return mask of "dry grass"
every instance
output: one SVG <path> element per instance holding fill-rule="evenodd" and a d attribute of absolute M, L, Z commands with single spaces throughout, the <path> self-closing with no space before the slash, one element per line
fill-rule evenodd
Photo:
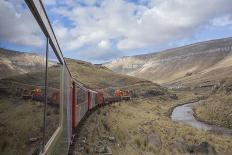
<path fill-rule="evenodd" d="M 99 89 L 110 87 L 119 87 L 136 84 L 137 83 L 144 82 L 147 80 L 142 80 L 134 77 L 120 74 L 112 72 L 112 71 L 104 67 L 98 67 L 89 63 L 75 60 L 71 59 L 66 59 L 66 62 L 68 66 L 73 77 L 79 81 L 92 88 L 96 88 L 94 89 L 101 88 Z"/>
<path fill-rule="evenodd" d="M 116 143 L 105 142 L 112 148 L 113 154 L 128 155 L 154 154 L 186 154 L 188 146 L 206 141 L 220 154 L 231 154 L 232 141 L 231 137 L 227 137 L 219 135 L 215 135 L 181 124 L 172 122 L 168 116 L 168 112 L 170 108 L 185 101 L 196 97 L 192 93 L 184 92 L 178 93 L 179 99 L 178 101 L 170 100 L 163 100 L 158 97 L 146 99 L 140 99 L 127 102 L 119 103 L 106 107 L 95 113 L 88 118 L 86 124 L 82 128 L 79 134 L 80 137 L 85 136 L 87 137 L 87 145 L 91 151 L 87 153 L 83 150 L 82 154 L 95 153 L 93 148 L 101 140 L 102 135 L 113 136 L 116 138 Z M 152 134 L 158 136 L 161 140 L 156 144 L 150 144 L 147 137 Z M 107 129 L 103 126 L 107 126 Z M 98 120 L 103 120 L 103 122 Z"/>
<path fill-rule="evenodd" d="M 226 95 L 226 94 L 222 92 L 211 96 L 206 100 L 200 102 L 200 103 L 195 110 L 195 112 L 198 118 L 211 124 L 216 124 L 216 125 L 225 127 L 230 128 L 232 129 L 232 101 L 232 96 L 230 95 Z"/>
<path fill-rule="evenodd" d="M 0 154 L 5 154 L 9 155 L 18 154 L 32 154 L 35 150 L 35 149 L 40 147 L 42 143 L 43 129 L 43 117 L 44 111 L 43 103 L 38 102 L 29 100 L 24 100 L 18 97 L 13 97 L 3 98 L 1 95 L 0 102 L 0 121 L 1 119 L 0 126 Z M 54 131 L 58 127 L 59 119 L 59 113 L 56 107 L 52 107 L 48 106 L 47 115 L 47 120 L 46 141 L 50 138 Z M 30 143 L 29 138 L 38 138 L 35 142 Z"/>

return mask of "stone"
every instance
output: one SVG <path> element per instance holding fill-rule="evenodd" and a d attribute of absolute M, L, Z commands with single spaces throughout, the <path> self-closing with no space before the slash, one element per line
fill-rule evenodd
<path fill-rule="evenodd" d="M 110 115 L 106 112 L 103 113 L 104 116 L 107 116 Z"/>
<path fill-rule="evenodd" d="M 86 143 L 86 137 L 82 137 L 81 141 L 82 143 Z"/>
<path fill-rule="evenodd" d="M 160 146 L 161 144 L 160 136 L 156 134 L 151 134 L 147 136 L 147 138 L 148 144 L 154 146 L 155 145 L 156 146 Z"/>
<path fill-rule="evenodd" d="M 178 151 L 183 153 L 186 152 L 187 148 L 187 147 L 183 139 L 175 139 L 173 142 L 172 147 L 173 145 L 173 149 L 178 150 Z"/>
<path fill-rule="evenodd" d="M 32 143 L 38 141 L 38 138 L 29 138 L 29 142 Z"/>
<path fill-rule="evenodd" d="M 105 153 L 103 154 L 108 155 L 112 155 L 112 151 L 110 147 L 109 146 L 105 146 L 104 150 L 105 148 Z"/>
<path fill-rule="evenodd" d="M 207 142 L 202 142 L 202 143 L 195 145 L 188 146 L 188 149 L 187 149 L 189 153 L 194 153 L 209 154 L 216 154 L 216 152 L 214 148 Z"/>
<path fill-rule="evenodd" d="M 95 149 L 96 154 L 97 153 L 101 153 L 107 155 L 111 155 L 112 153 L 112 151 L 110 147 L 105 145 L 106 146 L 101 146 L 97 145 Z"/>
<path fill-rule="evenodd" d="M 115 140 L 115 137 L 111 136 L 107 138 L 110 140 L 108 141 L 115 142 L 116 138 Z"/>

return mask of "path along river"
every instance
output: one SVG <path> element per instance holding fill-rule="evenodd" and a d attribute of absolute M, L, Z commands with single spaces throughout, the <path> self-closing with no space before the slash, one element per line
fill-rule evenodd
<path fill-rule="evenodd" d="M 207 131 L 214 133 L 216 133 L 225 135 L 229 136 L 228 135 L 232 136 L 232 129 L 225 128 L 214 125 L 210 125 L 203 122 L 197 120 L 193 115 L 193 108 L 199 103 L 197 102 L 193 102 L 195 103 L 190 103 L 175 107 L 171 115 L 171 119 L 176 122 L 178 122 L 189 125 L 193 127 Z"/>

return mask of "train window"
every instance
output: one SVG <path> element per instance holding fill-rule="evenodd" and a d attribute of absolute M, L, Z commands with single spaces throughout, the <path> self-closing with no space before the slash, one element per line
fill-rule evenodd
<path fill-rule="evenodd" d="M 1 0 L 0 3 L 0 76 L 0 154 L 37 154 L 41 151 L 43 138 L 43 126 L 44 104 L 44 94 L 46 58 L 46 38 L 24 1 L 14 0 Z"/>
<path fill-rule="evenodd" d="M 85 89 L 79 86 L 77 86 L 76 90 L 77 96 L 78 112 L 77 111 L 78 115 L 78 121 L 77 119 L 78 123 L 85 115 L 88 109 L 88 91 Z"/>
<path fill-rule="evenodd" d="M 62 132 L 59 137 L 52 153 L 50 154 L 68 154 L 69 144 L 71 143 L 72 129 L 71 122 L 72 124 L 72 119 L 71 117 L 72 113 L 71 109 L 72 103 L 72 92 L 71 88 L 72 86 L 71 77 L 66 67 L 67 66 L 64 66 L 63 71 L 63 81 L 62 79 L 63 85 L 63 91 L 62 89 L 63 96 L 63 117 L 62 122 L 63 120 L 63 128 Z"/>
<path fill-rule="evenodd" d="M 87 102 L 88 101 L 88 97 L 87 94 L 88 96 L 87 92 L 88 94 L 87 90 L 84 89 L 78 86 L 77 87 L 76 91 L 77 93 L 77 97 L 78 95 L 77 100 L 77 104 L 81 104 Z"/>
<path fill-rule="evenodd" d="M 48 141 L 59 126 L 60 102 L 60 93 L 61 73 L 61 66 L 62 66 L 56 56 L 51 45 L 49 45 L 48 54 L 48 67 L 47 86 L 47 101 L 46 112 L 45 139 L 46 143 Z"/>

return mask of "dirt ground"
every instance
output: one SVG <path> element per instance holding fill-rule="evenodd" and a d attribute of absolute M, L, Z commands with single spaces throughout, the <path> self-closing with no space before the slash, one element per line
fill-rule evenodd
<path fill-rule="evenodd" d="M 196 98 L 200 96 L 190 92 L 177 92 L 178 100 L 171 99 L 160 96 L 149 98 L 142 98 L 124 102 L 117 103 L 95 110 L 83 123 L 83 125 L 78 132 L 74 149 L 73 154 L 89 155 L 90 154 L 105 154 L 122 155 L 167 154 L 221 154 L 232 154 L 232 138 L 220 135 L 217 135 L 193 128 L 189 126 L 174 122 L 172 122 L 169 116 L 170 110 L 177 105 Z"/>

